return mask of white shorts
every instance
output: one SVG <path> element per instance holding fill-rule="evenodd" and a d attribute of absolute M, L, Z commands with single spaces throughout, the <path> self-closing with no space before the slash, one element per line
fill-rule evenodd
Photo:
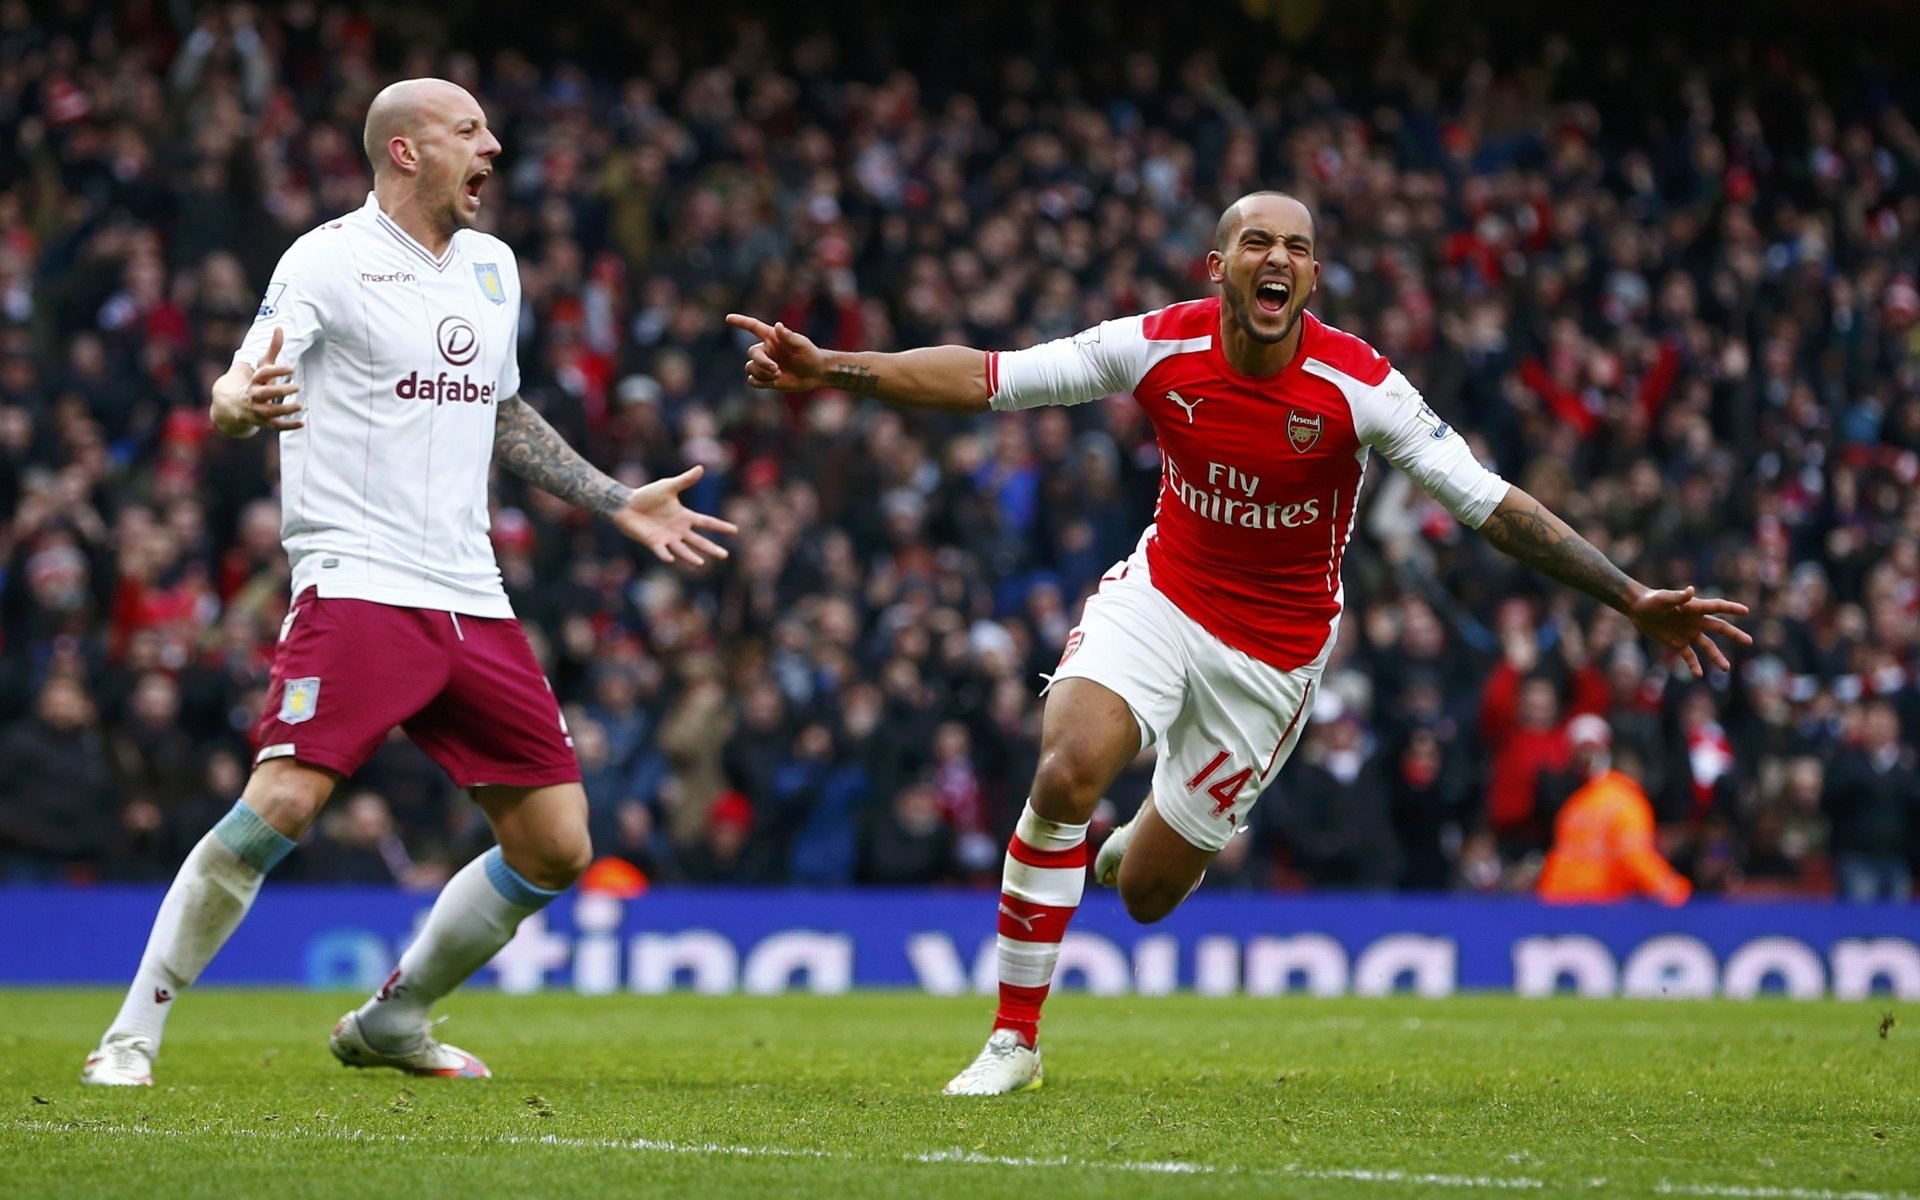
<path fill-rule="evenodd" d="M 1184 613 L 1151 584 L 1144 547 L 1109 571 L 1070 635 L 1049 687 L 1065 678 L 1088 679 L 1125 699 L 1141 728 L 1142 746 L 1159 746 L 1152 782 L 1155 808 L 1176 832 L 1199 849 L 1218 852 L 1243 825 L 1247 813 L 1293 752 L 1307 722 L 1307 710 L 1328 656 L 1287 672 L 1226 645 Z"/>

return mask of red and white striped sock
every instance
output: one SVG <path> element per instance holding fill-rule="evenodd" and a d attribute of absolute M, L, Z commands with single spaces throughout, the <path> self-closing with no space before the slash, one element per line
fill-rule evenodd
<path fill-rule="evenodd" d="M 1019 820 L 1004 862 L 998 924 L 997 952 L 1000 1000 L 993 1028 L 1015 1030 L 1029 1046 L 1035 1044 L 1041 1007 L 1048 994 L 1064 934 L 1082 898 L 1088 860 L 1086 841 L 1087 825 L 1052 822 L 1038 816 L 1029 803 Z"/>

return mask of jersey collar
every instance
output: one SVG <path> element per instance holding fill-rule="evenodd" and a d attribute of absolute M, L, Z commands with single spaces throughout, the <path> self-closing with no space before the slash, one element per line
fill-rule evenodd
<path fill-rule="evenodd" d="M 443 272 L 453 262 L 458 235 L 451 239 L 444 255 L 436 257 L 427 248 L 388 217 L 380 207 L 375 193 L 370 192 L 362 212 L 368 213 L 376 225 L 384 230 L 408 250 L 431 266 L 437 272 Z"/>

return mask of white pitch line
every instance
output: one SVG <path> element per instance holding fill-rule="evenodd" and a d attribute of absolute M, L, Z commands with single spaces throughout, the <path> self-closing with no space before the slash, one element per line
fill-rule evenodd
<path fill-rule="evenodd" d="M 367 1143 L 527 1146 L 718 1157 L 804 1159 L 859 1164 L 873 1161 L 851 1153 L 817 1149 L 632 1138 L 591 1138 L 554 1135 L 504 1135 L 492 1138 L 430 1137 L 352 1129 L 312 1129 L 295 1133 L 241 1128 L 186 1130 L 132 1126 L 21 1120 L 11 1128 L 40 1133 L 70 1133 L 177 1138 L 217 1136 L 276 1141 L 336 1140 Z M 996 1166 L 1022 1168 L 1068 1168 L 1136 1174 L 1284 1178 L 1334 1182 L 1390 1183 L 1478 1190 L 1539 1190 L 1547 1185 L 1528 1177 L 1493 1177 L 1360 1169 L 1314 1168 L 1293 1164 L 1279 1168 L 1243 1168 L 1169 1160 L 1149 1161 L 1075 1159 L 1068 1156 L 1044 1157 L 1001 1156 L 955 1149 L 899 1155 L 893 1160 L 903 1164 Z"/>
<path fill-rule="evenodd" d="M 1654 1190 L 1660 1194 L 1727 1198 L 1731 1200 L 1920 1200 L 1920 1196 L 1904 1192 L 1878 1192 L 1862 1190 L 1837 1190 L 1763 1186 L 1678 1184 L 1662 1181 Z"/>
<path fill-rule="evenodd" d="M 279 1141 L 306 1141 L 315 1138 L 367 1143 L 531 1146 L 718 1157 L 807 1159 L 857 1164 L 873 1161 L 854 1154 L 819 1149 L 631 1138 L 589 1138 L 554 1135 L 503 1135 L 495 1138 L 429 1137 L 362 1130 L 303 1130 L 299 1134 L 240 1128 L 196 1130 L 158 1129 L 149 1127 L 27 1121 L 14 1123 L 13 1128 L 42 1133 L 90 1133 L 120 1136 L 198 1137 L 207 1135 Z M 894 1161 L 906 1164 L 948 1164 L 1029 1168 L 1075 1168 L 1141 1174 L 1216 1176 L 1284 1177 L 1310 1180 L 1409 1184 L 1483 1190 L 1538 1190 L 1546 1184 L 1527 1177 L 1506 1178 L 1358 1169 L 1313 1168 L 1292 1164 L 1282 1168 L 1244 1168 L 1177 1161 L 1090 1160 L 1061 1156 L 1041 1158 L 991 1155 L 955 1149 L 899 1155 Z"/>
<path fill-rule="evenodd" d="M 874 1161 L 848 1152 L 808 1148 L 631 1138 L 598 1138 L 555 1135 L 504 1135 L 497 1137 L 422 1136 L 352 1129 L 316 1129 L 284 1132 L 241 1128 L 185 1130 L 75 1122 L 21 1121 L 0 1127 L 35 1133 L 72 1133 L 179 1138 L 218 1136 L 276 1141 L 308 1141 L 318 1138 L 365 1143 L 485 1146 L 527 1146 L 711 1157 L 800 1159 L 861 1165 Z M 1384 1169 L 1306 1167 L 1296 1163 L 1276 1168 L 1227 1167 L 1173 1160 L 1092 1160 L 1066 1156 L 1034 1157 L 1001 1156 L 954 1149 L 902 1154 L 893 1160 L 902 1164 L 995 1166 L 1019 1168 L 1067 1168 L 1137 1174 L 1273 1178 L 1497 1191 L 1537 1191 L 1549 1185 L 1537 1178 L 1423 1173 Z M 1660 1182 L 1654 1190 L 1657 1194 L 1744 1200 L 1920 1200 L 1915 1193 Z M 1608 1181 L 1594 1178 L 1569 1187 L 1601 1188 Z"/>
<path fill-rule="evenodd" d="M 1291 1166 L 1274 1173 L 1319 1180 L 1379 1183 L 1399 1183 L 1494 1190 L 1534 1190 L 1547 1186 L 1544 1182 L 1527 1177 L 1464 1176 L 1412 1173 L 1395 1170 L 1300 1168 Z"/>

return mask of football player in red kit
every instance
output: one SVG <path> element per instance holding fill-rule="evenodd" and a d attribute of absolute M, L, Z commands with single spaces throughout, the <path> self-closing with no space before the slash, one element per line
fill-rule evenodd
<path fill-rule="evenodd" d="M 1159 747 L 1149 802 L 1103 846 L 1095 871 L 1140 922 L 1160 920 L 1189 894 L 1296 746 L 1338 629 L 1343 597 L 1341 573 L 1370 449 L 1378 450 L 1502 552 L 1625 613 L 1643 635 L 1674 649 L 1697 674 L 1701 658 L 1728 665 L 1709 633 L 1750 642 L 1723 618 L 1746 607 L 1682 590 L 1655 590 L 1628 577 L 1537 500 L 1484 467 L 1409 381 L 1372 347 L 1305 312 L 1319 276 L 1313 216 L 1300 201 L 1279 192 L 1253 192 L 1224 212 L 1206 265 L 1219 296 L 1107 322 L 1069 338 L 1010 353 L 946 346 L 891 353 L 826 351 L 792 330 L 736 314 L 727 320 L 756 338 L 745 367 L 750 385 L 787 392 L 832 387 L 905 408 L 967 414 L 1079 403 L 1130 392 L 1152 420 L 1164 463 L 1156 515 L 1133 554 L 1106 573 L 1048 686 L 1039 767 L 1005 860 L 998 926 L 999 1009 L 986 1048 L 945 1090 L 950 1094 L 997 1095 L 1041 1084 L 1037 1025 L 1064 933 L 1079 903 L 1087 870 L 1086 824 L 1112 780 L 1147 744 Z"/>

